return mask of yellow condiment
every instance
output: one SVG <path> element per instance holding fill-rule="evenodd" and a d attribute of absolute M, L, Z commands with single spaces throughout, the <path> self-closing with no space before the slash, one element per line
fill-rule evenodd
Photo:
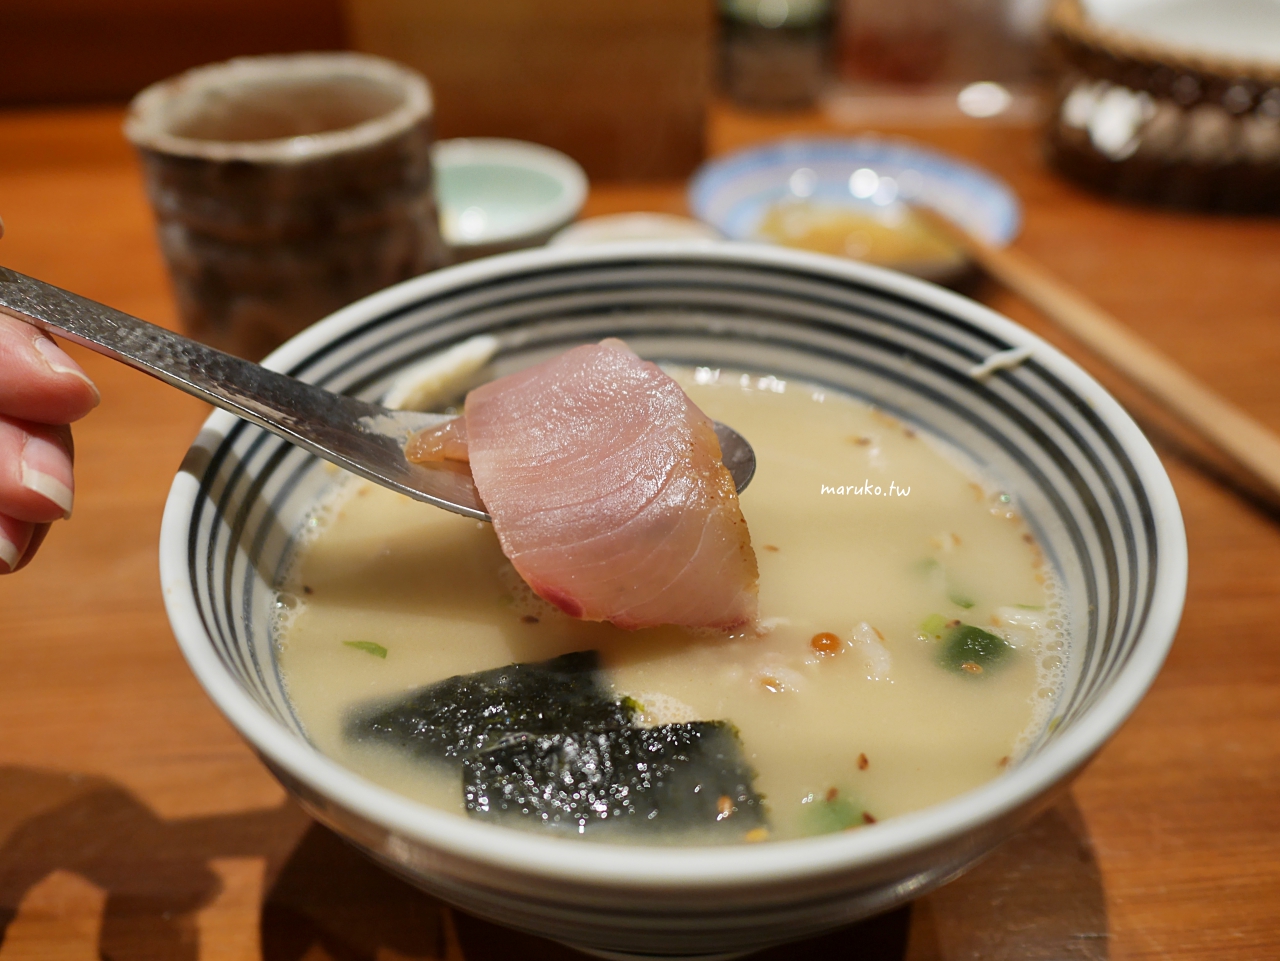
<path fill-rule="evenodd" d="M 801 200 L 777 203 L 768 210 L 757 231 L 760 239 L 781 245 L 854 259 L 928 276 L 954 272 L 962 267 L 965 255 L 908 207 L 900 205 L 879 209 L 816 205 Z"/>

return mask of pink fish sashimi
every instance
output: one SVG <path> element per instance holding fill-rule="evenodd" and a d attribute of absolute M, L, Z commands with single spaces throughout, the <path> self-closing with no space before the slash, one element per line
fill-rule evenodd
<path fill-rule="evenodd" d="M 466 397 L 465 426 L 472 474 L 506 556 L 536 593 L 574 617 L 611 622 L 628 630 L 663 625 L 733 629 L 755 621 L 758 586 L 757 564 L 732 478 L 723 463 L 711 420 L 697 408 L 675 381 L 614 338 L 598 344 L 579 347 L 544 363 L 477 388 Z"/>

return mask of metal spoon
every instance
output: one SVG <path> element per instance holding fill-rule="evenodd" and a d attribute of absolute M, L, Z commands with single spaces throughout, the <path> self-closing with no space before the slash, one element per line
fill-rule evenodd
<path fill-rule="evenodd" d="M 0 266 L 0 311 L 126 364 L 253 423 L 318 456 L 360 476 L 421 501 L 483 521 L 490 520 L 469 473 L 451 466 L 430 467 L 407 462 L 402 449 L 410 433 L 451 419 L 445 415 L 392 410 L 319 388 L 196 342 L 122 312 Z M 740 492 L 755 474 L 755 454 L 747 441 L 730 427 L 715 423 L 723 460 Z"/>

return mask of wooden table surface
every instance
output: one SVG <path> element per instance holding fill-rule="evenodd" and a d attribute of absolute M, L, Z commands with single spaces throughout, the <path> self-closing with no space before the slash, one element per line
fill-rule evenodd
<path fill-rule="evenodd" d="M 206 412 L 205 406 L 133 371 L 72 348 L 103 393 L 103 404 L 77 427 L 77 498 L 74 518 L 56 526 L 34 565 L 0 584 L 0 959 L 155 961 L 566 958 L 575 953 L 453 912 L 378 870 L 300 812 L 205 697 L 185 666 L 169 631 L 158 586 L 157 543 L 162 506 L 171 478 Z M 1194 464 L 1195 455 L 1107 371 L 1009 294 L 978 284 L 969 293 L 1049 337 L 1076 357 L 1152 424 L 1186 516 L 1191 558 L 1189 595 L 1178 641 L 1152 692 L 1058 807 L 964 878 L 906 908 L 803 945 L 773 949 L 770 958 L 963 959 L 1259 959 L 1280 957 L 1280 517 L 1242 498 Z M 1280 222 L 1162 212 L 1109 204 L 1057 179 L 1045 170 L 1030 129 L 977 123 L 905 132 L 979 163 L 1009 180 L 1027 205 L 1019 244 L 1230 399 L 1280 431 Z M 119 133 L 119 110 L 0 112 L 0 262 L 170 327 L 177 320 L 135 162 Z M 712 117 L 713 153 L 798 130 L 842 130 L 820 115 L 758 119 L 719 108 Z M 593 187 L 587 214 L 640 209 L 684 212 L 683 188 L 674 184 Z"/>

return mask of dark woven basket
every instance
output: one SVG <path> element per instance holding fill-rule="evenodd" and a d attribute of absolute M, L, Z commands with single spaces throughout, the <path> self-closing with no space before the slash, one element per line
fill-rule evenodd
<path fill-rule="evenodd" d="M 1061 72 L 1046 133 L 1046 146 L 1051 163 L 1065 174 L 1099 191 L 1138 201 L 1198 209 L 1256 213 L 1280 213 L 1280 64 L 1204 57 L 1149 42 L 1102 27 L 1090 19 L 1077 0 L 1055 0 L 1049 19 L 1050 42 Z"/>

